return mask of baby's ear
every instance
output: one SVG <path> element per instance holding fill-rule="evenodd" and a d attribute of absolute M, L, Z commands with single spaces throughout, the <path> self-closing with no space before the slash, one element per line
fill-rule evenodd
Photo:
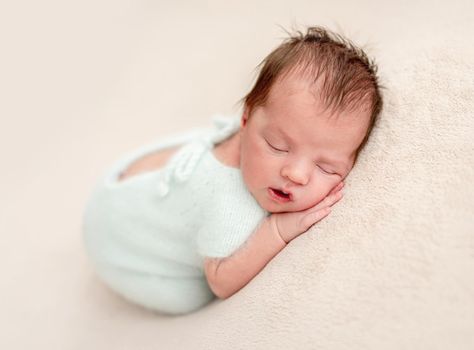
<path fill-rule="evenodd" d="M 248 107 L 245 107 L 245 108 L 242 115 L 241 122 L 241 128 L 245 127 L 248 121 L 249 114 L 248 110 L 249 111 Z"/>

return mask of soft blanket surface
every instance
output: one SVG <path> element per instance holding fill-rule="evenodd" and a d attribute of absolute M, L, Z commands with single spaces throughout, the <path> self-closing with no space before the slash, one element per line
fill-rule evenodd
<path fill-rule="evenodd" d="M 305 340 L 316 348 L 345 349 L 468 349 L 474 342 L 474 186 L 474 120 L 472 116 L 474 89 L 474 57 L 469 50 L 439 42 L 435 48 L 415 51 L 412 57 L 393 69 L 387 82 L 386 107 L 370 141 L 346 183 L 345 197 L 334 209 L 330 217 L 294 241 L 269 264 L 266 270 L 231 300 L 216 306 L 216 312 L 227 314 L 234 308 L 253 315 L 253 323 L 242 324 L 235 319 L 226 320 L 231 328 L 238 327 L 245 336 L 245 343 L 250 345 L 252 336 L 257 336 L 256 323 L 268 330 L 268 338 L 277 335 L 284 349 Z M 211 322 L 208 330 L 224 321 L 223 316 Z M 218 345 L 224 348 L 224 339 Z"/>

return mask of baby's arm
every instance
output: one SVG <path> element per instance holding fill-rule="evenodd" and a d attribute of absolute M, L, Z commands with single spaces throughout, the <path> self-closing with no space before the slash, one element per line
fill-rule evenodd
<path fill-rule="evenodd" d="M 337 185 L 329 195 L 315 206 L 304 211 L 272 214 L 264 219 L 256 230 L 239 250 L 227 258 L 206 258 L 204 263 L 206 276 L 209 286 L 216 296 L 222 299 L 230 297 L 242 288 L 260 272 L 274 256 L 278 254 L 286 245 L 290 241 L 309 229 L 315 223 L 319 221 L 329 214 L 331 206 L 337 202 L 342 196 L 341 189 L 343 185 Z"/>

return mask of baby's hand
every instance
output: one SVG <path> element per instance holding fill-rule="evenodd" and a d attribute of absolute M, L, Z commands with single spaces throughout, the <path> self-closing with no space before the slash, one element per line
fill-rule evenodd
<path fill-rule="evenodd" d="M 324 199 L 314 206 L 305 210 L 296 212 L 278 213 L 272 214 L 270 217 L 273 227 L 276 228 L 283 240 L 287 243 L 306 231 L 314 224 L 320 221 L 330 213 L 330 207 L 342 198 L 343 195 L 341 190 L 344 185 L 345 184 L 341 181 Z"/>

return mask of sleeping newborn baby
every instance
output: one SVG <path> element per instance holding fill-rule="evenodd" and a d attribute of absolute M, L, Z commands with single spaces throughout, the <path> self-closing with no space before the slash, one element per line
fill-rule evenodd
<path fill-rule="evenodd" d="M 367 140 L 383 105 L 375 65 L 364 52 L 349 41 L 321 27 L 310 27 L 304 35 L 299 32 L 287 39 L 264 59 L 255 85 L 243 99 L 244 108 L 240 116 L 215 118 L 213 127 L 192 129 L 138 149 L 116 162 L 95 187 L 86 205 L 83 226 L 86 249 L 101 279 L 111 288 L 129 301 L 159 312 L 169 314 L 184 314 L 199 309 L 216 297 L 225 299 L 237 292 L 259 273 L 288 243 L 328 215 L 331 207 L 342 197 L 343 181 L 355 164 L 358 155 Z"/>

